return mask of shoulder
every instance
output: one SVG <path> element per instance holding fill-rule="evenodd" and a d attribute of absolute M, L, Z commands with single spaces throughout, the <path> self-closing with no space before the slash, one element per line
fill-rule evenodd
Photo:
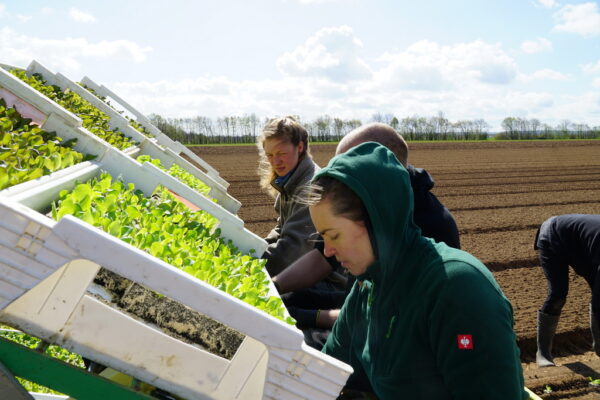
<path fill-rule="evenodd" d="M 458 296 L 461 298 L 466 298 L 471 297 L 475 300 L 486 294 L 493 297 L 499 296 L 504 297 L 502 292 L 493 275 L 485 265 L 479 260 L 467 252 L 449 247 L 444 245 L 442 246 L 437 245 L 438 248 L 443 248 L 440 252 L 442 266 L 439 292 L 443 296 Z"/>
<path fill-rule="evenodd" d="M 320 169 L 318 166 L 311 158 L 308 157 L 301 160 L 295 171 L 286 185 L 286 192 L 294 191 L 298 188 L 310 182 L 316 173 Z"/>

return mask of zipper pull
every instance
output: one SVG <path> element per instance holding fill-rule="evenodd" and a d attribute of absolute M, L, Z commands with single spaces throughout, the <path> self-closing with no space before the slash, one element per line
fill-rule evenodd
<path fill-rule="evenodd" d="M 371 284 L 369 289 L 368 302 L 368 306 L 371 307 L 374 300 L 374 287 L 375 285 L 373 281 L 371 281 Z"/>
<path fill-rule="evenodd" d="M 386 332 L 385 338 L 388 339 L 391 335 L 393 326 L 395 323 L 396 319 L 396 315 L 395 315 L 391 318 L 390 322 L 387 333 Z"/>

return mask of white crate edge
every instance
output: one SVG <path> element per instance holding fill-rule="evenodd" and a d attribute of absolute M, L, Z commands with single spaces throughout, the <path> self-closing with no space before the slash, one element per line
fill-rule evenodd
<path fill-rule="evenodd" d="M 52 243 L 55 248 L 58 241 L 61 246 L 71 249 L 71 259 L 84 259 L 98 264 L 127 278 L 142 284 L 213 318 L 261 342 L 269 348 L 269 382 L 276 386 L 289 379 L 299 385 L 298 378 L 305 369 L 314 370 L 313 375 L 318 376 L 324 366 L 329 365 L 340 375 L 332 378 L 338 384 L 333 384 L 333 391 L 340 389 L 351 370 L 348 366 L 307 347 L 303 342 L 303 336 L 300 331 L 244 303 L 121 241 L 75 218 L 67 216 L 53 225 L 51 221 L 46 221 L 46 230 L 51 233 L 47 237 L 55 238 Z M 0 198 L 0 204 L 9 208 L 14 207 L 15 219 L 39 218 L 30 210 Z M 38 253 L 44 252 L 47 243 L 42 242 L 39 246 L 26 252 L 27 257 L 38 260 Z M 281 364 L 277 355 L 291 361 Z M 316 357 L 319 361 L 312 364 L 310 360 Z M 82 282 L 84 290 L 87 282 Z"/>
<path fill-rule="evenodd" d="M 55 102 L 5 70 L 0 68 L 0 88 L 3 88 L 30 105 L 40 112 L 47 116 L 51 114 L 58 114 L 64 120 L 67 125 L 75 127 L 82 125 L 82 120 L 72 113 L 66 110 Z"/>
<path fill-rule="evenodd" d="M 62 137 L 67 139 L 76 138 L 77 142 L 74 148 L 84 154 L 89 153 L 98 155 L 101 166 L 115 177 L 121 177 L 134 183 L 149 196 L 159 183 L 187 198 L 198 207 L 210 213 L 221 221 L 220 227 L 225 238 L 231 240 L 242 252 L 247 252 L 251 249 L 256 250 L 258 258 L 263 253 L 267 246 L 264 240 L 243 227 L 243 221 L 226 209 L 216 204 L 158 168 L 150 175 L 146 172 L 139 169 L 140 164 L 122 151 L 116 149 L 81 126 L 81 120 L 74 116 L 70 116 L 60 112 L 64 109 L 29 86 L 6 72 L 7 80 L 26 93 L 33 91 L 28 97 L 28 104 L 39 102 L 48 106 L 48 102 L 52 103 L 52 108 L 46 108 L 48 115 L 42 127 L 50 131 L 57 131 Z M 0 86 L 4 82 L 3 77 L 0 70 Z M 21 96 L 20 90 L 15 90 L 15 96 Z M 239 208 L 239 202 L 235 201 L 234 208 Z M 39 203 L 42 199 L 32 199 Z M 22 196 L 27 197 L 26 192 Z"/>
<path fill-rule="evenodd" d="M 47 68 L 37 61 L 33 60 L 28 67 L 26 71 L 30 75 L 36 73 L 41 74 L 48 83 L 55 85 L 64 90 L 68 88 L 79 95 L 95 107 L 109 116 L 111 128 L 116 128 L 128 136 L 139 142 L 139 147 L 143 149 L 143 153 L 150 155 L 154 158 L 160 159 L 164 166 L 168 168 L 174 163 L 201 180 L 211 188 L 212 195 L 227 209 L 233 213 L 237 213 L 241 205 L 238 201 L 229 195 L 222 183 L 197 168 L 177 154 L 171 151 L 169 152 L 164 148 L 158 145 L 155 140 L 145 136 L 130 125 L 128 120 L 107 104 L 85 89 L 65 76 L 59 73 L 55 73 Z"/>
<path fill-rule="evenodd" d="M 104 85 L 100 85 L 94 82 L 91 78 L 84 76 L 81 81 L 84 84 L 89 87 L 101 96 L 107 97 L 111 97 L 132 114 L 136 116 L 137 122 L 143 126 L 150 132 L 158 138 L 160 143 L 170 148 L 175 152 L 184 153 L 194 161 L 207 170 L 208 175 L 212 177 L 219 182 L 226 188 L 229 186 L 229 183 L 219 176 L 218 171 L 205 161 L 182 144 L 171 139 L 150 122 L 144 115 L 115 93 Z"/>

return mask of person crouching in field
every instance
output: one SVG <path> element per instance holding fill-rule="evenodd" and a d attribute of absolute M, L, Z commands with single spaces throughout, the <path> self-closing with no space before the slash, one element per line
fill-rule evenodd
<path fill-rule="evenodd" d="M 323 240 L 317 240 L 315 248 L 301 257 L 279 274 L 272 278 L 290 313 L 297 321 L 297 326 L 304 331 L 306 343 L 320 350 L 354 281 L 350 276 L 347 285 L 340 289 L 335 288 L 324 288 L 323 279 L 329 279 L 328 275 L 335 271 L 343 270 L 333 257 L 325 258 L 323 254 Z M 380 143 L 390 149 L 407 170 L 412 188 L 414 209 L 413 218 L 416 225 L 421 229 L 423 236 L 429 237 L 438 242 L 443 242 L 454 248 L 460 248 L 460 239 L 457 224 L 450 212 L 431 191 L 434 185 L 434 180 L 428 172 L 421 168 L 416 168 L 408 162 L 409 156 L 409 148 L 403 137 L 390 126 L 382 123 L 370 123 L 355 129 L 344 136 L 337 145 L 336 154 L 340 154 L 359 144 L 369 141 Z"/>
<path fill-rule="evenodd" d="M 314 225 L 324 241 L 324 255 L 334 257 L 357 279 L 343 306 L 324 347 L 323 352 L 351 365 L 355 371 L 364 371 L 378 399 L 527 399 L 513 324 L 512 307 L 487 268 L 470 254 L 424 237 L 413 221 L 413 196 L 408 173 L 391 151 L 377 143 L 367 141 L 333 158 L 326 167 L 316 174 L 306 199 Z"/>
<path fill-rule="evenodd" d="M 318 168 L 310 155 L 308 134 L 306 130 L 294 117 L 288 116 L 269 120 L 257 140 L 260 159 L 259 173 L 261 177 L 261 187 L 275 198 L 275 209 L 278 215 L 277 224 L 265 238 L 268 244 L 263 256 L 267 261 L 266 268 L 271 276 L 275 276 L 291 263 L 314 247 L 314 243 L 310 239 L 315 232 L 306 204 L 299 203 L 294 199 L 304 185 L 310 182 Z"/>
<path fill-rule="evenodd" d="M 534 249 L 538 250 L 540 263 L 546 277 L 548 285 L 548 295 L 542 307 L 538 312 L 536 361 L 539 367 L 555 366 L 552 355 L 552 344 L 561 312 L 567 298 L 569 278 L 569 265 L 573 268 L 574 272 L 586 280 L 592 291 L 589 313 L 594 352 L 600 356 L 600 293 L 600 215 L 580 214 L 566 214 L 552 217 L 543 222 L 538 229 L 534 242 Z"/>

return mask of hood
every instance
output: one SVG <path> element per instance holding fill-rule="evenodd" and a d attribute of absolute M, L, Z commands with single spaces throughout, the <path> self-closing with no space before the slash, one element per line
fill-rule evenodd
<path fill-rule="evenodd" d="M 384 282 L 403 258 L 413 242 L 422 236 L 420 230 L 413 222 L 413 196 L 409 174 L 392 152 L 384 146 L 374 142 L 367 142 L 331 159 L 328 165 L 315 175 L 315 179 L 321 176 L 328 176 L 343 182 L 359 196 L 365 206 L 370 219 L 371 241 L 376 259 L 363 275 L 357 277 L 357 279 Z"/>
<path fill-rule="evenodd" d="M 410 178 L 411 184 L 414 190 L 430 191 L 434 186 L 435 183 L 432 177 L 425 169 L 421 168 L 416 168 L 412 165 L 408 165 L 407 168 Z"/>

